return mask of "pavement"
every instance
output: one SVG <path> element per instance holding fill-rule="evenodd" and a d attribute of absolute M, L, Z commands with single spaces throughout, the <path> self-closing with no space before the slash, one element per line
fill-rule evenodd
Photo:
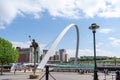
<path fill-rule="evenodd" d="M 93 73 L 80 74 L 77 72 L 50 72 L 50 74 L 51 75 L 57 80 L 93 80 Z M 15 75 L 13 71 L 12 72 L 7 72 L 2 74 L 4 75 L 0 75 L 0 80 L 38 80 L 46 73 L 43 71 L 37 71 L 36 74 L 39 75 L 39 79 L 29 79 L 29 75 L 33 74 L 33 72 L 31 71 L 26 71 L 24 74 L 24 71 L 16 71 Z M 115 74 L 114 73 L 110 73 L 110 74 L 105 76 L 103 73 L 98 73 L 99 80 L 115 80 Z M 55 80 L 50 76 L 49 75 L 49 80 Z M 40 80 L 45 80 L 45 75 L 44 77 Z"/>

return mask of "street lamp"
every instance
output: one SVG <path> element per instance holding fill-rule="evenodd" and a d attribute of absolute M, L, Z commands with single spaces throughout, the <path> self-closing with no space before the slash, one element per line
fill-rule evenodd
<path fill-rule="evenodd" d="M 96 25 L 96 23 L 92 23 L 94 24 L 90 24 L 92 25 L 88 28 L 92 30 L 93 34 L 93 41 L 94 45 L 93 43 L 94 47 L 94 80 L 98 80 L 97 70 L 96 57 L 96 46 L 95 37 L 96 29 L 100 28 L 98 27 L 100 26 Z"/>
<path fill-rule="evenodd" d="M 37 54 L 36 56 L 37 52 L 38 44 L 39 43 L 35 42 L 35 39 L 32 40 L 32 45 L 31 45 L 34 49 L 34 68 L 33 72 L 35 76 L 36 68 L 36 63 L 37 59 L 36 61 L 37 57 Z"/>

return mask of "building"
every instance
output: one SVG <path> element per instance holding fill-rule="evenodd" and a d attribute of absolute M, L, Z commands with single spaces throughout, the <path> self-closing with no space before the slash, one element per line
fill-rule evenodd
<path fill-rule="evenodd" d="M 60 57 L 60 61 L 64 62 L 65 61 L 65 57 L 66 51 L 65 49 L 60 49 L 59 51 Z"/>
<path fill-rule="evenodd" d="M 33 63 L 34 61 L 34 51 L 33 47 L 28 48 L 24 48 L 16 47 L 17 52 L 18 50 L 19 56 L 18 61 L 16 62 L 21 63 Z M 36 63 L 39 63 L 40 61 L 40 54 L 39 47 L 36 52 Z"/>
<path fill-rule="evenodd" d="M 43 49 L 43 53 L 42 51 L 43 54 L 40 55 L 40 61 L 43 59 L 48 50 L 47 49 Z"/>
<path fill-rule="evenodd" d="M 60 55 L 58 51 L 56 51 L 54 57 L 55 62 L 56 61 L 60 61 Z"/>
<path fill-rule="evenodd" d="M 19 57 L 17 62 L 20 63 L 29 63 L 30 61 L 30 48 L 24 48 L 16 47 L 17 50 L 19 54 Z"/>
<path fill-rule="evenodd" d="M 68 55 L 69 54 L 65 53 L 65 62 L 68 62 Z"/>
<path fill-rule="evenodd" d="M 60 49 L 58 52 L 57 50 L 53 56 L 50 56 L 49 61 L 47 62 L 52 63 L 53 63 L 56 62 L 54 63 L 58 62 L 56 63 L 61 62 L 68 62 L 68 54 L 67 54 L 65 49 Z M 45 49 L 44 48 L 43 53 L 40 58 L 42 60 L 43 59 L 45 55 L 48 51 L 49 50 Z"/>
<path fill-rule="evenodd" d="M 45 49 L 43 51 L 43 55 L 45 55 L 48 51 L 49 50 Z"/>

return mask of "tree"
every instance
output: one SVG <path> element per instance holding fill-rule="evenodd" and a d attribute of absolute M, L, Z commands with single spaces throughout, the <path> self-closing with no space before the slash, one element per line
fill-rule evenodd
<path fill-rule="evenodd" d="M 3 72 L 3 65 L 16 62 L 19 56 L 18 52 L 17 51 L 12 45 L 12 43 L 7 40 L 6 40 L 2 38 L 0 38 L 0 58 L 1 72 L 1 76 Z"/>

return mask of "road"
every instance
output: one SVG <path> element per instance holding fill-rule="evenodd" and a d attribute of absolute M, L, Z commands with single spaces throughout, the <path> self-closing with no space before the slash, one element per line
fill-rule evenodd
<path fill-rule="evenodd" d="M 80 74 L 76 72 L 50 72 L 51 75 L 57 80 L 93 80 L 93 73 L 81 74 Z M 29 79 L 29 75 L 34 73 L 30 72 L 32 71 L 28 71 L 25 73 L 22 71 L 17 71 L 15 75 L 14 72 L 12 72 L 4 73 L 4 75 L 0 75 L 0 80 L 28 80 L 32 80 L 30 79 Z M 107 79 L 105 80 L 115 80 L 115 74 L 114 73 L 110 73 L 112 74 L 106 75 L 106 77 Z M 32 79 L 33 80 L 38 80 L 45 74 L 45 72 L 37 71 L 36 74 L 40 75 L 39 78 L 39 79 Z M 98 78 L 99 76 L 99 80 L 104 80 L 105 79 L 105 75 L 102 73 L 97 74 L 99 75 Z M 53 77 L 49 76 L 49 80 L 55 80 L 51 78 Z M 41 79 L 44 80 L 45 80 L 45 76 Z M 112 76 L 113 74 L 114 76 Z"/>

